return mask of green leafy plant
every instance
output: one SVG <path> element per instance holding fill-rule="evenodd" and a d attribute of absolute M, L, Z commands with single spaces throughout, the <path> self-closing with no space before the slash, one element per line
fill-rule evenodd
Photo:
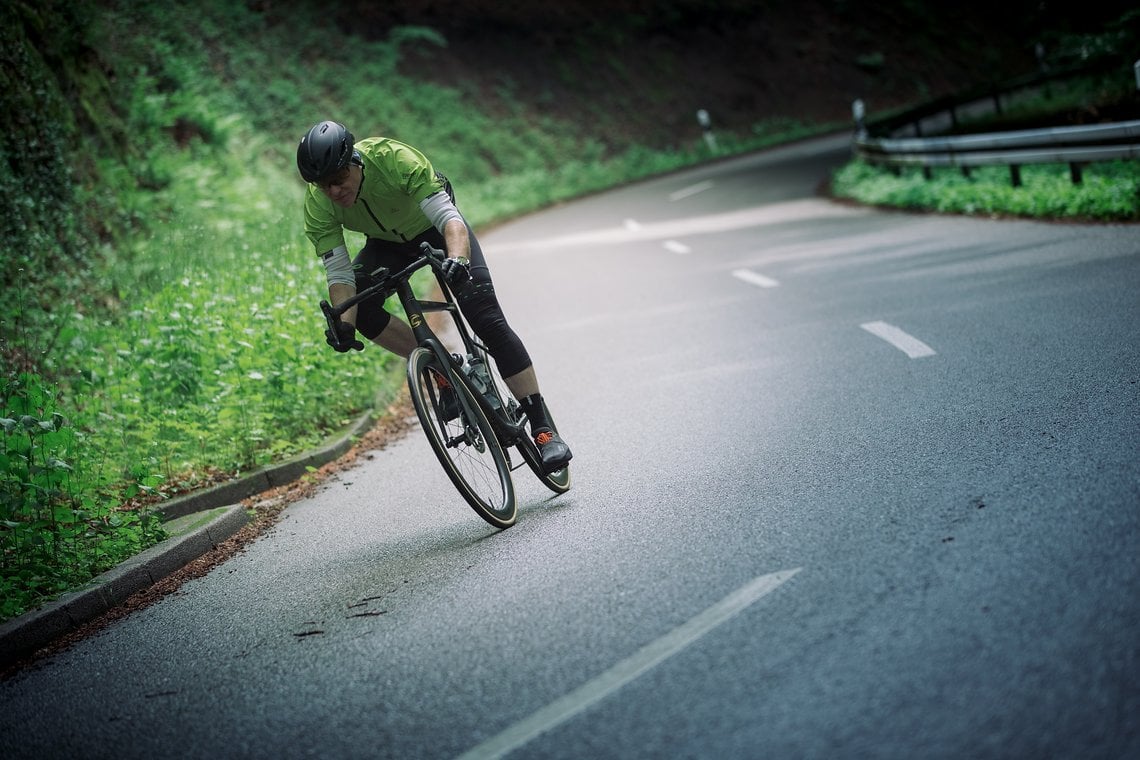
<path fill-rule="evenodd" d="M 56 408 L 56 393 L 36 376 L 26 373 L 0 379 L 0 399 L 4 399 L 0 419 L 0 600 L 0 615 L 6 618 L 85 581 L 165 537 L 156 517 L 146 509 L 120 509 L 121 504 L 154 489 L 160 478 L 137 468 L 129 479 L 104 479 L 97 463 L 88 460 L 92 452 L 84 447 L 84 438 Z"/>

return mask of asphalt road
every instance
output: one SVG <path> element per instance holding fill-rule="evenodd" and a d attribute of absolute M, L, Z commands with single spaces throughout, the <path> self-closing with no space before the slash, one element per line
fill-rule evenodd
<path fill-rule="evenodd" d="M 0 755 L 7 758 L 316 757 L 755 758 L 1140 757 L 1140 340 L 1140 228 L 929 217 L 835 205 L 812 195 L 828 168 L 846 159 L 842 137 L 726 162 L 600 195 L 513 223 L 482 236 L 507 313 L 528 344 L 559 426 L 574 449 L 574 488 L 557 498 L 520 469 L 518 524 L 497 533 L 459 501 L 420 435 L 407 437 L 288 511 L 277 530 L 179 593 L 0 685 Z"/>

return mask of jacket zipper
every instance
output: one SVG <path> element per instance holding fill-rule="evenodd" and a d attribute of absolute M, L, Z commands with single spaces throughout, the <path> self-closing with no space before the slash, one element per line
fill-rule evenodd
<path fill-rule="evenodd" d="M 388 230 L 375 214 L 370 207 L 366 200 L 362 198 L 361 201 L 364 205 L 369 214 L 376 224 L 378 225 L 382 232 L 386 232 Z"/>
<path fill-rule="evenodd" d="M 388 230 L 375 214 L 365 199 L 362 198 L 361 200 L 369 214 L 376 224 L 378 225 L 382 232 L 387 232 Z M 399 236 L 403 241 L 407 242 L 408 238 L 397 229 L 394 228 L 390 231 Z"/>

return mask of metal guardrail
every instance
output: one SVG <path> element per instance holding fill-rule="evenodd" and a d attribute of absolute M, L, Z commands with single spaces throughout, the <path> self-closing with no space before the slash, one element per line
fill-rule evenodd
<path fill-rule="evenodd" d="M 858 129 L 853 145 L 855 155 L 872 164 L 884 165 L 897 169 L 904 166 L 920 166 L 928 179 L 933 167 L 959 167 L 966 176 L 973 167 L 992 165 L 1010 166 L 1011 181 L 1014 186 L 1021 185 L 1020 168 L 1023 164 L 1068 163 L 1072 183 L 1081 183 L 1081 165 L 1099 161 L 1140 158 L 1140 120 L 1072 127 L 1062 127 L 942 137 L 873 137 L 872 133 L 895 134 L 908 126 L 921 135 L 920 120 L 936 115 L 940 108 L 948 112 L 952 125 L 957 123 L 956 112 L 969 103 L 969 97 L 945 99 L 870 125 L 863 124 L 863 104 L 857 100 L 852 106 Z M 999 104 L 1001 92 L 1029 87 L 1035 80 L 1023 79 L 1012 83 L 1006 90 L 992 89 L 987 96 Z M 1055 79 L 1056 75 L 1038 78 L 1037 82 Z"/>
<path fill-rule="evenodd" d="M 957 166 L 967 172 L 972 167 L 991 165 L 1008 165 L 1011 171 L 1011 180 L 1015 186 L 1020 185 L 1020 166 L 1028 164 L 1064 163 L 1069 165 L 1073 183 L 1081 182 L 1081 164 L 1110 160 L 1140 158 L 1140 120 L 1112 124 L 1030 130 L 935 138 L 876 139 L 857 134 L 854 143 L 854 153 L 870 163 L 892 166 L 920 166 L 927 170 L 933 167 Z"/>

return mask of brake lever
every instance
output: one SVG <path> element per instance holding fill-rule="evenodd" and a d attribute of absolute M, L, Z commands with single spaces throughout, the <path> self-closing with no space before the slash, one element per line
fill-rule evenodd
<path fill-rule="evenodd" d="M 430 243 L 425 241 L 421 243 L 420 248 L 424 255 L 435 261 L 438 264 L 443 262 L 447 257 L 446 251 L 434 248 Z"/>
<path fill-rule="evenodd" d="M 336 324 L 339 320 L 339 315 L 335 309 L 331 306 L 327 300 L 321 300 L 320 303 L 321 310 L 325 317 L 329 330 L 336 331 Z"/>

